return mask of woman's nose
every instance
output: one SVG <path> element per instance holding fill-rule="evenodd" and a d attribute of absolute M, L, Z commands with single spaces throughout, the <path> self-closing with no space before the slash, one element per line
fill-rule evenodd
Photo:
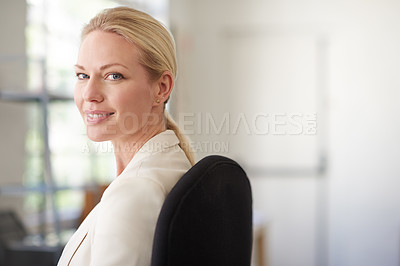
<path fill-rule="evenodd" d="M 104 99 L 100 84 L 94 79 L 89 79 L 89 80 L 86 85 L 83 92 L 83 99 L 88 102 L 102 102 Z"/>

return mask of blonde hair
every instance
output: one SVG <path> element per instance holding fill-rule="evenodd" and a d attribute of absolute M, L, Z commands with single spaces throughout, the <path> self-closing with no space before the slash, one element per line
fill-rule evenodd
<path fill-rule="evenodd" d="M 98 30 L 115 33 L 123 37 L 129 42 L 134 44 L 139 50 L 139 63 L 146 68 L 150 80 L 157 80 L 166 71 L 170 71 L 175 81 L 177 74 L 177 65 L 175 43 L 171 33 L 158 21 L 151 16 L 143 12 L 127 7 L 115 7 L 117 8 L 105 9 L 89 21 L 89 23 L 83 28 L 81 36 L 82 40 L 93 31 Z M 195 162 L 194 153 L 186 136 L 181 131 L 175 122 L 164 108 L 164 115 L 166 122 L 167 129 L 173 130 L 177 136 L 180 142 L 180 146 L 185 153 L 188 159 L 193 166 Z"/>

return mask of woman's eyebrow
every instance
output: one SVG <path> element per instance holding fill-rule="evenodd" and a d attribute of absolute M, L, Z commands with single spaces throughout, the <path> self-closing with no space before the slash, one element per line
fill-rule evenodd
<path fill-rule="evenodd" d="M 125 65 L 118 63 L 110 63 L 112 64 L 107 64 L 102 66 L 98 69 L 103 70 L 104 70 L 110 67 L 115 66 L 120 66 L 125 68 L 128 69 Z M 77 68 L 84 70 L 86 69 L 82 66 L 78 64 L 73 65 Z"/>
<path fill-rule="evenodd" d="M 77 68 L 84 70 L 86 69 L 82 66 L 77 64 L 73 65 Z"/>
<path fill-rule="evenodd" d="M 115 66 L 120 66 L 125 68 L 128 69 L 127 67 L 119 63 L 110 63 L 112 64 L 107 64 L 100 67 L 100 70 L 104 70 L 110 67 Z"/>

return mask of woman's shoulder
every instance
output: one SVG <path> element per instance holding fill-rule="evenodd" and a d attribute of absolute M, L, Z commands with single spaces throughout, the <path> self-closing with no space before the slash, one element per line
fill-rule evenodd
<path fill-rule="evenodd" d="M 144 179 L 149 182 L 158 184 L 168 192 L 172 187 L 178 181 L 180 177 L 190 169 L 191 165 L 187 157 L 181 148 L 175 135 L 168 130 L 145 144 L 145 145 L 126 167 L 121 175 L 117 177 L 115 181 L 119 180 L 130 180 L 125 182 L 134 182 L 139 181 L 136 179 Z"/>
<path fill-rule="evenodd" d="M 166 198 L 167 192 L 163 185 L 155 181 L 151 178 L 143 177 L 137 177 L 129 179 L 127 178 L 120 180 L 118 176 L 117 180 L 114 180 L 104 192 L 100 203 L 102 209 L 108 206 L 115 210 L 121 208 L 123 211 L 125 207 L 130 206 L 130 208 L 135 205 L 141 206 L 146 205 L 145 202 L 149 201 L 153 202 L 154 201 L 161 203 Z"/>
<path fill-rule="evenodd" d="M 149 177 L 155 181 L 167 186 L 170 187 L 168 190 L 172 188 L 170 186 L 175 184 L 183 174 L 184 174 L 190 169 L 191 165 L 188 159 L 183 151 L 178 145 L 174 145 L 176 146 L 169 147 L 163 150 L 162 152 L 156 153 L 142 161 L 138 168 L 137 175 L 140 176 L 145 176 Z"/>
<path fill-rule="evenodd" d="M 179 147 L 172 146 L 162 150 L 161 152 L 154 153 L 146 157 L 135 163 L 129 164 L 122 174 L 115 179 L 106 190 L 103 197 L 115 196 L 116 195 L 127 194 L 128 197 L 133 197 L 145 193 L 159 193 L 166 196 L 179 179 L 188 171 L 191 166 L 185 154 Z"/>

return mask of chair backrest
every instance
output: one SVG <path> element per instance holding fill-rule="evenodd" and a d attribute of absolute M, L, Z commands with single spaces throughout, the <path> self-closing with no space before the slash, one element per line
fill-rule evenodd
<path fill-rule="evenodd" d="M 252 199 L 250 183 L 243 169 L 234 161 L 225 157 L 213 155 L 203 159 L 196 164 L 181 178 L 168 195 L 159 216 L 155 232 L 151 266 L 157 266 L 249 266 L 251 261 L 252 239 Z"/>

